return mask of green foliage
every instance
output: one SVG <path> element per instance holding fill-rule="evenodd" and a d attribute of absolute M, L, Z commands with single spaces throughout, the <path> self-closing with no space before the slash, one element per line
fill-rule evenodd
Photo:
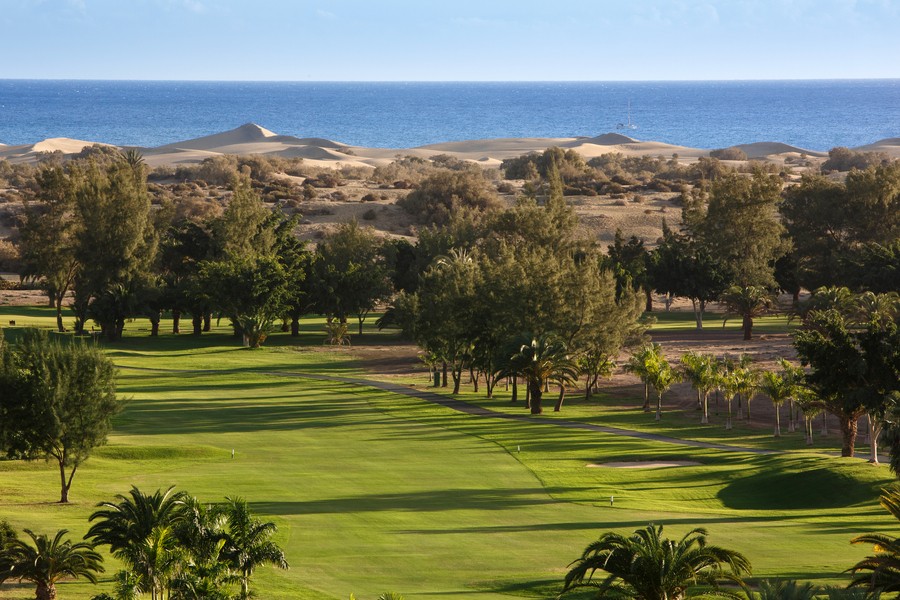
<path fill-rule="evenodd" d="M 314 302 L 317 310 L 321 313 L 345 323 L 349 315 L 357 315 L 360 335 L 365 319 L 377 303 L 388 298 L 392 291 L 388 264 L 382 249 L 382 244 L 370 228 L 361 227 L 355 220 L 343 224 L 335 231 L 327 235 L 319 244 L 316 250 L 316 259 L 312 266 Z"/>
<path fill-rule="evenodd" d="M 795 334 L 794 345 L 803 364 L 812 367 L 806 378 L 806 383 L 826 409 L 840 419 L 843 439 L 842 456 L 853 456 L 856 433 L 856 420 L 866 412 L 875 420 L 883 419 L 888 409 L 900 396 L 900 334 L 893 314 L 879 314 L 877 318 L 869 318 L 863 323 L 856 322 L 853 317 L 835 308 L 811 311 L 807 319 L 807 326 Z"/>
<path fill-rule="evenodd" d="M 32 543 L 19 539 L 14 539 L 0 550 L 0 584 L 11 579 L 30 582 L 36 584 L 36 600 L 54 600 L 56 596 L 55 584 L 65 578 L 83 578 L 93 583 L 97 582 L 96 574 L 104 572 L 101 555 L 96 552 L 91 544 L 83 542 L 73 543 L 62 538 L 69 532 L 64 529 L 59 531 L 51 538 L 44 534 L 36 534 L 28 529 L 24 529 Z"/>
<path fill-rule="evenodd" d="M 711 158 L 722 160 L 747 161 L 748 157 L 745 151 L 737 147 L 729 147 L 727 148 L 711 150 L 709 154 Z"/>
<path fill-rule="evenodd" d="M 734 283 L 741 286 L 763 286 L 772 287 L 775 283 L 773 273 L 775 261 L 791 248 L 784 238 L 785 231 L 776 209 L 781 200 L 782 181 L 776 176 L 757 170 L 749 177 L 737 173 L 722 177 L 711 184 L 705 216 L 692 226 L 694 235 L 718 260 L 722 261 L 732 275 Z"/>
<path fill-rule="evenodd" d="M 417 189 L 398 201 L 396 204 L 417 218 L 418 222 L 431 224 L 435 223 L 440 224 L 448 222 L 452 214 L 465 208 L 481 212 L 489 211 L 499 207 L 499 201 L 495 191 L 488 183 L 482 174 L 468 171 L 440 171 L 422 181 Z"/>
<path fill-rule="evenodd" d="M 128 496 L 116 495 L 117 502 L 102 502 L 89 519 L 96 522 L 86 535 L 99 545 L 108 545 L 112 554 L 126 565 L 127 569 L 117 579 L 118 596 L 132 597 L 134 593 L 150 593 L 153 598 L 171 597 L 186 600 L 223 600 L 234 597 L 227 593 L 231 585 L 238 584 L 240 589 L 238 597 L 244 600 L 250 597 L 250 581 L 254 571 L 260 566 L 270 564 L 283 568 L 288 568 L 283 551 L 269 539 L 276 531 L 275 524 L 254 518 L 246 502 L 239 498 L 226 498 L 225 504 L 208 507 L 184 493 L 173 493 L 172 488 L 148 496 L 133 486 Z"/>
<path fill-rule="evenodd" d="M 854 576 L 849 587 L 861 587 L 874 597 L 878 597 L 882 594 L 900 592 L 900 539 L 890 534 L 876 533 L 859 535 L 850 541 L 854 544 L 872 544 L 875 554 L 858 562 L 848 570 Z M 882 506 L 896 518 L 900 521 L 900 492 L 896 489 L 885 489 L 882 495 L 881 502 Z"/>
<path fill-rule="evenodd" d="M 776 304 L 773 294 L 763 287 L 749 285 L 751 286 L 731 286 L 723 293 L 720 299 L 726 309 L 725 321 L 731 316 L 736 316 L 742 319 L 743 336 L 745 341 L 752 339 L 753 320 L 766 314 Z"/>
<path fill-rule="evenodd" d="M 68 502 L 68 493 L 78 466 L 89 457 L 94 448 L 105 443 L 111 427 L 111 418 L 122 408 L 116 396 L 114 365 L 99 350 L 80 343 L 61 344 L 50 340 L 46 333 L 30 329 L 4 359 L 3 371 L 0 375 L 0 437 L 5 452 L 11 457 L 19 457 L 30 460 L 41 458 L 54 459 L 59 469 L 61 484 L 60 503 Z M 67 480 L 66 469 L 70 469 Z"/>
<path fill-rule="evenodd" d="M 150 204 L 144 169 L 140 165 L 136 168 L 121 159 L 102 167 L 94 163 L 84 168 L 76 164 L 70 167 L 69 191 L 73 196 L 77 233 L 74 256 L 79 267 L 74 280 L 75 299 L 74 306 L 77 315 L 76 330 L 82 328 L 87 317 L 92 317 L 99 325 L 104 336 L 111 341 L 120 339 L 126 319 L 134 314 L 137 305 L 134 296 L 142 281 L 148 277 L 148 270 L 155 255 L 157 242 L 150 214 Z"/>
<path fill-rule="evenodd" d="M 667 227 L 664 222 L 662 242 L 647 258 L 647 279 L 654 289 L 672 297 L 685 297 L 691 300 L 698 329 L 702 329 L 704 315 L 707 303 L 718 299 L 726 289 L 731 278 L 731 274 L 726 265 L 714 255 L 709 248 L 688 236 L 677 234 Z"/>
<path fill-rule="evenodd" d="M 647 600 L 662 600 L 690 596 L 692 589 L 710 587 L 717 597 L 742 598 L 738 593 L 720 585 L 722 581 L 743 586 L 742 576 L 750 574 L 750 562 L 740 553 L 707 543 L 705 529 L 695 528 L 676 541 L 662 537 L 663 526 L 650 526 L 637 530 L 630 536 L 608 532 L 587 547 L 565 577 L 564 593 L 589 588 L 595 591 L 593 597 L 600 598 L 611 596 Z M 592 578 L 598 572 L 605 577 L 601 580 Z"/>
<path fill-rule="evenodd" d="M 844 147 L 835 147 L 828 151 L 828 158 L 822 165 L 821 169 L 826 172 L 831 171 L 849 171 L 853 169 L 863 170 L 873 166 L 879 165 L 890 160 L 886 154 L 878 152 L 868 152 L 854 151 Z"/>
<path fill-rule="evenodd" d="M 289 281 L 283 267 L 276 258 L 269 256 L 254 256 L 202 263 L 199 273 L 199 280 L 210 306 L 233 319 L 244 336 L 245 345 L 256 349 L 264 342 L 275 321 L 284 314 L 289 302 Z"/>
<path fill-rule="evenodd" d="M 524 378 L 528 386 L 530 394 L 530 406 L 531 414 L 539 414 L 543 413 L 542 398 L 544 387 L 550 382 L 557 382 L 562 386 L 573 383 L 577 380 L 578 372 L 577 364 L 572 360 L 564 343 L 550 337 L 534 338 L 530 343 L 522 344 L 516 353 L 510 357 L 507 368 L 510 373 L 516 374 Z"/>

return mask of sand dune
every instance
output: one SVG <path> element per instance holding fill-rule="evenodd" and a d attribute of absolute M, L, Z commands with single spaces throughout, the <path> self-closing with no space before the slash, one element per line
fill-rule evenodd
<path fill-rule="evenodd" d="M 900 158 L 900 138 L 896 137 L 883 139 L 870 144 L 854 148 L 853 149 L 857 151 L 868 152 L 882 152 L 894 158 Z"/>
<path fill-rule="evenodd" d="M 27 162 L 36 161 L 39 153 L 60 151 L 64 154 L 75 154 L 81 152 L 84 148 L 99 143 L 68 138 L 49 138 L 33 144 L 7 146 L 9 145 L 0 145 L 0 159 L 7 159 L 16 162 Z"/>
<path fill-rule="evenodd" d="M 778 142 L 754 142 L 756 143 L 743 144 L 735 146 L 745 152 L 749 158 L 762 158 L 779 154 L 792 153 L 805 154 L 809 156 L 822 157 L 826 157 L 827 153 L 808 150 Z"/>
<path fill-rule="evenodd" d="M 224 147 L 257 142 L 276 137 L 279 135 L 251 122 L 235 129 L 194 139 L 177 142 L 151 149 L 157 151 L 184 149 L 209 150 Z"/>
<path fill-rule="evenodd" d="M 255 154 L 301 158 L 315 166 L 338 167 L 351 165 L 375 167 L 388 164 L 400 156 L 408 155 L 427 158 L 443 153 L 486 166 L 497 167 L 505 159 L 533 152 L 541 152 L 552 146 L 575 150 L 587 159 L 613 152 L 631 156 L 644 155 L 670 157 L 677 154 L 680 159 L 689 161 L 709 155 L 709 150 L 651 141 L 642 141 L 614 132 L 590 137 L 538 138 L 502 138 L 436 143 L 408 149 L 349 147 L 339 142 L 317 137 L 297 137 L 278 134 L 254 123 L 249 123 L 228 131 L 151 148 L 139 148 L 150 166 L 187 164 L 198 163 L 209 157 L 228 154 L 240 155 Z M 35 162 L 39 152 L 61 151 L 66 154 L 76 153 L 95 142 L 58 138 L 53 138 L 29 145 L 8 146 L 0 144 L 0 158 L 18 162 Z M 736 146 L 752 158 L 771 158 L 776 161 L 788 155 L 795 156 L 825 157 L 826 153 L 812 151 L 777 142 L 758 142 Z M 889 138 L 856 149 L 862 151 L 881 151 L 900 158 L 900 138 Z"/>

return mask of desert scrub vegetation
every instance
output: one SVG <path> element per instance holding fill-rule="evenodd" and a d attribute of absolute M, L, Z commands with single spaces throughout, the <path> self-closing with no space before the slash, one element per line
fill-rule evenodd
<path fill-rule="evenodd" d="M 480 172 L 443 170 L 434 173 L 422 181 L 417 189 L 397 201 L 397 205 L 415 217 L 419 222 L 440 224 L 448 222 L 453 214 L 463 209 L 470 209 L 483 212 L 500 207 L 499 199 L 495 190 Z"/>

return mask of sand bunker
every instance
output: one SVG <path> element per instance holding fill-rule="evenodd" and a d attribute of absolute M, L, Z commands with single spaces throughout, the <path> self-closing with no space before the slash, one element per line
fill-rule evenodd
<path fill-rule="evenodd" d="M 649 469 L 675 467 L 700 466 L 701 463 L 693 461 L 629 461 L 625 462 L 593 463 L 586 465 L 589 468 L 638 468 Z"/>

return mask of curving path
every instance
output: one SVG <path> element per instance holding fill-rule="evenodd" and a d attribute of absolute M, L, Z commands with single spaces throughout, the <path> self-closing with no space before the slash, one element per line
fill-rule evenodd
<path fill-rule="evenodd" d="M 656 434 L 601 425 L 527 414 L 512 414 L 497 412 L 456 399 L 422 389 L 411 388 L 404 385 L 362 378 L 301 372 L 283 372 L 259 371 L 255 373 L 272 376 L 300 378 L 343 383 L 374 388 L 385 391 L 419 399 L 463 413 L 479 417 L 501 419 L 550 425 L 570 429 L 577 429 L 676 445 L 762 455 L 777 454 L 779 451 L 744 447 L 692 440 L 686 440 Z M 121 369 L 175 373 L 189 373 L 212 374 L 227 372 L 237 372 L 237 369 L 215 370 L 172 369 L 128 366 L 116 366 Z"/>

